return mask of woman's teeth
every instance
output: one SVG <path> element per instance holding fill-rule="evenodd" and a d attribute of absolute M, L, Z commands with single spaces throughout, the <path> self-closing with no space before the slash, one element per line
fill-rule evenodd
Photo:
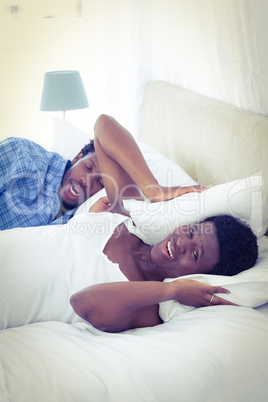
<path fill-rule="evenodd" d="M 170 258 L 174 259 L 173 254 L 171 250 L 170 243 L 170 239 L 167 244 L 167 250 L 170 257 Z"/>
<path fill-rule="evenodd" d="M 70 191 L 74 196 L 78 196 L 79 195 L 74 189 L 72 184 L 70 187 Z"/>

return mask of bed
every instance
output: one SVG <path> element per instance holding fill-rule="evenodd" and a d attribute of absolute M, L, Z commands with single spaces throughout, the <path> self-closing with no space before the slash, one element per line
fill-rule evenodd
<path fill-rule="evenodd" d="M 255 267 L 234 277 L 218 278 L 201 275 L 196 279 L 207 283 L 223 285 L 231 290 L 230 298 L 241 306 L 214 306 L 197 309 L 180 305 L 174 301 L 160 304 L 160 313 L 165 323 L 156 327 L 131 330 L 116 334 L 105 333 L 78 319 L 69 309 L 63 317 L 57 317 L 48 294 L 39 293 L 34 302 L 25 307 L 18 301 L 14 312 L 8 310 L 8 296 L 13 283 L 5 295 L 1 295 L 0 370 L 0 402 L 37 402 L 128 401 L 132 402 L 149 401 L 169 402 L 186 401 L 252 401 L 265 402 L 268 397 L 267 373 L 268 367 L 268 238 L 265 234 L 268 226 L 267 204 L 268 188 L 268 118 L 214 100 L 162 81 L 153 81 L 146 85 L 142 107 L 139 145 L 151 169 L 161 183 L 186 185 L 196 183 L 209 187 L 203 195 L 188 195 L 182 197 L 179 204 L 174 202 L 157 205 L 131 201 L 126 204 L 136 224 L 136 229 L 146 242 L 153 244 L 174 225 L 195 221 L 213 213 L 228 212 L 248 222 L 258 236 L 259 258 Z M 36 272 L 36 258 L 43 253 L 45 259 L 47 254 L 44 248 L 38 249 L 36 238 L 45 242 L 50 237 L 50 255 L 46 258 L 50 270 L 56 269 L 53 257 L 64 245 L 59 246 L 59 240 L 65 227 L 35 228 L 27 230 L 28 237 L 20 234 L 18 245 L 11 253 L 16 265 L 16 275 L 22 275 L 21 286 L 32 286 L 30 273 Z M 88 140 L 89 134 L 58 118 L 55 122 L 55 134 L 52 149 L 70 159 Z M 90 220 L 89 207 L 104 192 L 100 193 L 79 207 L 70 231 L 84 237 L 86 232 L 83 217 Z M 12 243 L 17 230 L 0 232 L 0 243 Z M 33 256 L 22 255 L 29 242 L 34 245 Z M 5 256 L 0 255 L 1 271 L 6 262 Z"/>

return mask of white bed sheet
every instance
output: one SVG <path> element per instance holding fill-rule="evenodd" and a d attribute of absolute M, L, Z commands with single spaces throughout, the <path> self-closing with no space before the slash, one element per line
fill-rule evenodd
<path fill-rule="evenodd" d="M 8 329 L 0 333 L 0 398 L 1 402 L 48 402 L 80 402 L 84 401 L 119 402 L 127 400 L 131 402 L 154 401 L 164 402 L 191 401 L 206 402 L 210 401 L 225 402 L 253 401 L 264 402 L 268 396 L 267 376 L 268 358 L 268 317 L 247 307 L 216 306 L 196 310 L 178 317 L 163 325 L 152 328 L 132 330 L 119 334 L 102 333 L 85 323 L 68 324 L 57 322 L 36 323 L 17 328 Z"/>

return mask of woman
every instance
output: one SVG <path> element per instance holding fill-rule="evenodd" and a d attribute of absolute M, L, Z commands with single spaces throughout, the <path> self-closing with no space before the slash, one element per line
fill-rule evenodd
<path fill-rule="evenodd" d="M 217 305 L 221 304 L 230 305 L 234 304 L 219 297 L 214 293 L 230 293 L 220 286 L 210 286 L 188 279 L 182 279 L 167 283 L 162 281 L 166 278 L 174 278 L 189 274 L 203 273 L 233 274 L 249 268 L 255 264 L 257 257 L 257 241 L 251 229 L 229 216 L 211 218 L 201 223 L 179 227 L 163 241 L 152 247 L 130 233 L 123 223 L 118 226 L 105 245 L 103 252 L 111 262 L 117 265 L 129 282 L 105 283 L 91 286 L 74 294 L 70 300 L 73 309 L 81 317 L 99 329 L 111 332 L 117 332 L 132 328 L 159 325 L 162 321 L 158 313 L 158 303 L 169 300 L 176 300 L 183 304 L 197 306 Z M 103 181 L 111 208 L 115 212 L 125 213 L 122 200 L 126 198 L 141 198 L 142 194 L 152 202 L 170 199 L 190 191 L 203 191 L 203 187 L 189 188 L 168 188 L 160 186 L 148 168 L 134 140 L 126 130 L 110 117 L 103 115 L 97 121 L 95 127 L 95 148 Z M 103 207 L 105 211 L 108 201 L 104 201 Z M 99 203 L 92 211 L 99 211 Z M 118 153 L 118 141 L 122 152 Z"/>

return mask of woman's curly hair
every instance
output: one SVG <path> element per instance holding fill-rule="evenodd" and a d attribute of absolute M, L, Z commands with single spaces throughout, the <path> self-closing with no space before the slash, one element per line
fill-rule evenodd
<path fill-rule="evenodd" d="M 214 267 L 210 274 L 230 276 L 235 275 L 254 266 L 258 257 L 258 246 L 256 237 L 249 226 L 234 217 L 227 215 L 221 215 L 205 219 L 204 221 L 208 221 L 213 222 L 216 228 L 220 251 L 219 262 Z"/>

